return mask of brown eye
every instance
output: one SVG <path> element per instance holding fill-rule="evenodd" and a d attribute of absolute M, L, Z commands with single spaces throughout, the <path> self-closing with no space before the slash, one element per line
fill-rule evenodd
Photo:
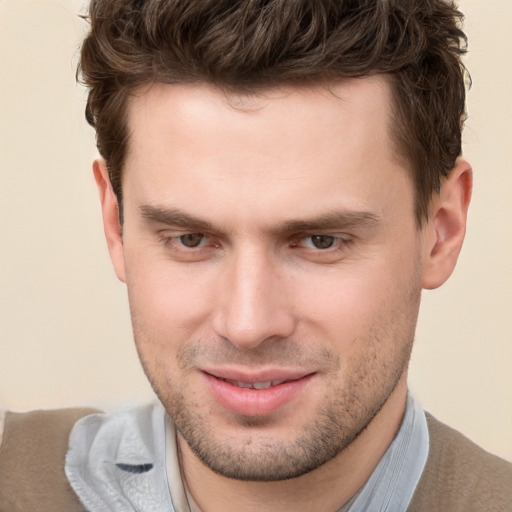
<path fill-rule="evenodd" d="M 335 242 L 335 237 L 328 235 L 314 235 L 310 237 L 312 245 L 316 248 L 319 249 L 327 249 L 333 246 Z"/>
<path fill-rule="evenodd" d="M 199 247 L 205 238 L 203 233 L 190 233 L 179 236 L 179 240 L 184 247 L 191 248 L 195 248 Z"/>

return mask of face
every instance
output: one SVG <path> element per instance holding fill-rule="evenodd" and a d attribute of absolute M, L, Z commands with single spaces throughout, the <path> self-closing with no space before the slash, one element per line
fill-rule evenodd
<path fill-rule="evenodd" d="M 277 480 L 305 474 L 336 456 L 369 424 L 406 373 L 417 318 L 421 286 L 423 239 L 414 221 L 413 189 L 406 168 L 395 158 L 389 134 L 391 91 L 383 78 L 365 78 L 332 86 L 270 91 L 257 97 L 230 97 L 205 86 L 156 85 L 135 98 L 129 108 L 130 145 L 123 177 L 124 218 L 122 246 L 111 251 L 119 277 L 127 282 L 136 345 L 147 376 L 189 447 L 209 468 L 228 477 L 253 480 Z"/>

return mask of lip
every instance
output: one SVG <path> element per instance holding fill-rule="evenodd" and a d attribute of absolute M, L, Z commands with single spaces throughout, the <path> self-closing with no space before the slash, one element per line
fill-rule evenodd
<path fill-rule="evenodd" d="M 315 373 L 299 373 L 295 371 L 287 371 L 283 370 L 249 373 L 241 371 L 224 370 L 203 370 L 202 374 L 206 381 L 208 388 L 219 405 L 223 408 L 233 413 L 246 416 L 265 416 L 277 412 L 298 397 L 313 377 Z M 254 389 L 236 386 L 233 382 L 239 382 L 249 385 L 254 383 L 281 382 L 274 386 L 262 389 Z"/>

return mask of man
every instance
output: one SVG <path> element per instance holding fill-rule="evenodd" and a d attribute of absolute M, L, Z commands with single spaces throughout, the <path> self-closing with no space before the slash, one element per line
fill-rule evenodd
<path fill-rule="evenodd" d="M 112 416 L 73 410 L 37 418 L 37 434 L 47 432 L 42 442 L 68 451 L 65 464 L 50 450 L 48 462 L 33 464 L 38 474 L 20 489 L 15 471 L 2 488 L 1 510 L 23 510 L 23 493 L 47 500 L 41 485 L 52 498 L 51 510 L 138 510 L 215 511 L 510 510 L 511 465 L 488 454 L 423 412 L 407 392 L 407 371 L 422 290 L 440 287 L 452 273 L 463 241 L 472 180 L 470 165 L 460 158 L 464 103 L 464 69 L 460 62 L 465 42 L 457 9 L 445 1 L 362 2 L 149 0 L 139 1 L 93 0 L 90 7 L 91 31 L 82 48 L 81 73 L 90 90 L 86 117 L 96 129 L 101 159 L 94 163 L 108 246 L 117 275 L 127 286 L 136 345 L 144 368 L 161 403 Z M 35 420 L 18 417 L 6 422 L 4 461 L 14 461 L 21 450 L 12 441 Z M 42 467 L 59 474 L 47 476 Z"/>

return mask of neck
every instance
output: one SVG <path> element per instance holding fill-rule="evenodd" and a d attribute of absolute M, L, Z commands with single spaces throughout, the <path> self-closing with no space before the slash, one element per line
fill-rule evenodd
<path fill-rule="evenodd" d="M 385 404 L 363 432 L 344 450 L 334 458 L 313 471 L 297 478 L 275 482 L 248 482 L 229 479 L 215 473 L 208 468 L 193 454 L 185 441 L 179 436 L 178 441 L 182 456 L 182 469 L 189 492 L 202 512 L 227 512 L 243 510 L 249 512 L 304 512 L 314 510 L 318 512 L 333 512 L 345 505 L 364 485 L 393 440 L 399 428 L 404 414 L 407 393 L 406 376 L 404 374 Z"/>

